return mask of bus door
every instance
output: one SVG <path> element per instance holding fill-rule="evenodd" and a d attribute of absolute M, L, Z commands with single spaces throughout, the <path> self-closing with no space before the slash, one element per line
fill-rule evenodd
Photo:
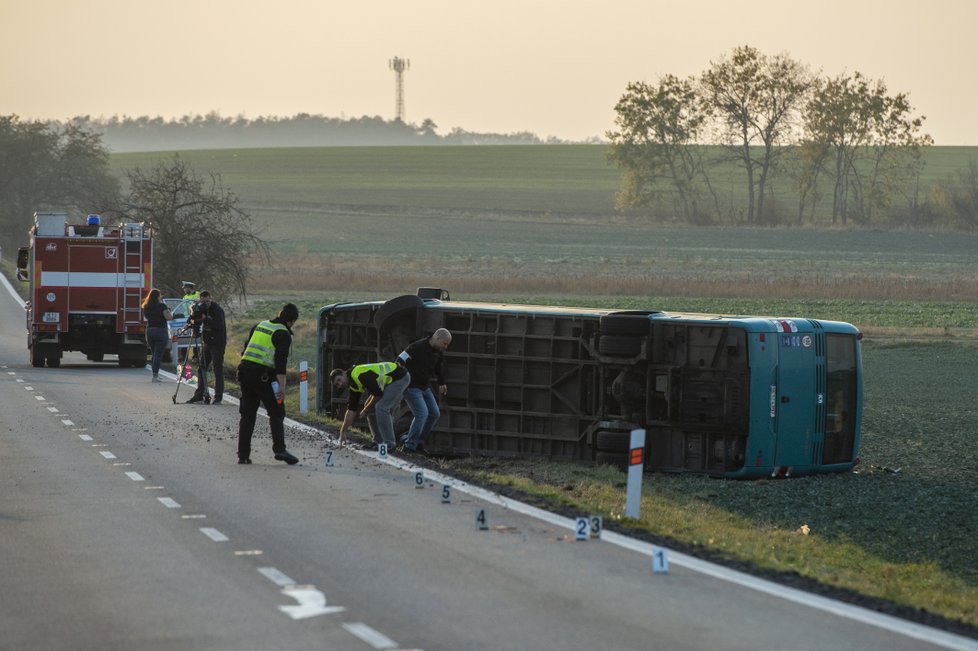
<path fill-rule="evenodd" d="M 777 451 L 774 465 L 784 472 L 789 468 L 796 469 L 806 468 L 820 462 L 812 457 L 813 446 L 820 437 L 816 425 L 816 408 L 820 400 L 824 401 L 824 396 L 819 398 L 816 383 L 816 352 L 815 337 L 810 330 L 809 322 L 789 319 L 775 320 L 778 342 L 778 378 L 776 392 L 774 396 L 777 428 Z"/>

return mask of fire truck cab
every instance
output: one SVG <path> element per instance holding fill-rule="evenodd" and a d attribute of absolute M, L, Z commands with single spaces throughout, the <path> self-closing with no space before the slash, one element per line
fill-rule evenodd
<path fill-rule="evenodd" d="M 85 224 L 69 224 L 67 213 L 35 213 L 28 246 L 18 250 L 17 277 L 31 285 L 26 308 L 29 356 L 33 366 L 59 367 L 64 351 L 81 351 L 90 361 L 102 362 L 105 355 L 117 355 L 119 367 L 143 366 L 147 363 L 146 326 L 140 306 L 143 295 L 152 285 L 152 228 L 142 223 L 124 223 L 114 227 L 102 226 L 99 215 L 90 215 Z"/>

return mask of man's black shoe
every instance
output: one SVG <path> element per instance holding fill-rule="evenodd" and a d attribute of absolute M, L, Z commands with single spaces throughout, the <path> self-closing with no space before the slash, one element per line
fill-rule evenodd
<path fill-rule="evenodd" d="M 238 464 L 251 464 L 252 462 L 250 458 L 239 458 L 238 460 Z"/>
<path fill-rule="evenodd" d="M 377 451 L 378 449 L 378 444 L 376 443 L 371 443 L 363 446 L 362 449 L 366 451 Z"/>
<path fill-rule="evenodd" d="M 220 405 L 222 404 L 222 400 L 220 399 L 214 399 L 216 400 L 212 400 L 210 404 L 213 405 Z"/>
<path fill-rule="evenodd" d="M 204 400 L 203 396 L 199 396 L 195 395 L 185 401 L 185 404 L 188 404 L 201 402 Z"/>
<path fill-rule="evenodd" d="M 428 456 L 428 451 L 424 448 L 423 444 L 418 444 L 414 450 L 413 451 L 419 454 Z"/>
<path fill-rule="evenodd" d="M 274 459 L 281 461 L 285 461 L 287 464 L 292 465 L 298 463 L 299 459 L 290 453 L 286 450 L 279 453 L 275 453 Z"/>

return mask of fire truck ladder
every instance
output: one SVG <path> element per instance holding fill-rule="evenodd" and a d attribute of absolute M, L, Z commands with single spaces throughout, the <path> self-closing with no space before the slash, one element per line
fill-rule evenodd
<path fill-rule="evenodd" d="M 144 228 L 142 224 L 123 224 L 123 236 L 125 248 L 123 259 L 124 272 L 123 299 L 123 320 L 125 326 L 141 324 L 141 303 L 143 291 L 143 258 Z"/>

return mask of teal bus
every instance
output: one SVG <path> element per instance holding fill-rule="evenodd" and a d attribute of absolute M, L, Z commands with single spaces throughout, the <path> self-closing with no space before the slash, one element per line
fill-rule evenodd
<path fill-rule="evenodd" d="M 398 296 L 387 301 L 332 304 L 320 309 L 318 323 L 318 367 L 321 373 L 366 362 L 395 360 L 406 345 L 443 327 L 454 335 L 443 362 L 448 394 L 440 398 L 441 418 L 424 445 L 430 453 L 445 455 L 480 455 L 590 461 L 624 467 L 629 461 L 631 431 L 645 430 L 644 467 L 653 471 L 699 473 L 728 478 L 783 477 L 850 470 L 857 463 L 863 396 L 859 330 L 849 323 L 811 319 L 499 304 L 455 301 L 441 288 L 420 288 L 417 295 Z M 346 400 L 323 381 L 317 385 L 317 411 L 341 417 Z M 398 421 L 398 430 L 406 430 L 412 416 L 405 409 Z"/>

